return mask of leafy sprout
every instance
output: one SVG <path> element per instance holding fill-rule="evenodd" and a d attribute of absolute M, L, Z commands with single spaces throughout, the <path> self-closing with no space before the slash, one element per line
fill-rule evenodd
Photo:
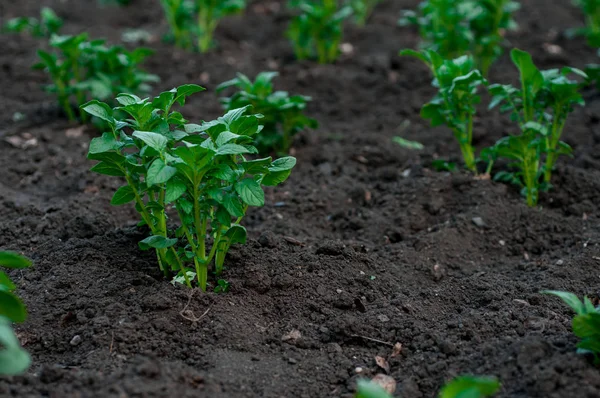
<path fill-rule="evenodd" d="M 349 3 L 353 10 L 354 15 L 358 25 L 364 26 L 372 13 L 374 9 L 381 0 L 348 0 Z"/>
<path fill-rule="evenodd" d="M 139 66 L 154 51 L 144 48 L 139 48 L 129 51 L 119 46 L 107 46 L 104 40 L 90 40 L 86 32 L 76 36 L 53 36 L 50 41 L 52 51 L 37 50 L 41 61 L 33 68 L 45 70 L 50 76 L 52 83 L 46 87 L 47 91 L 56 95 L 60 104 L 68 118 L 72 121 L 78 119 L 85 122 L 87 118 L 83 111 L 77 117 L 71 106 L 71 100 L 75 100 L 78 107 L 92 98 L 107 100 L 122 92 L 136 93 L 140 94 L 150 91 L 150 84 L 159 81 L 158 76 L 140 71 Z"/>
<path fill-rule="evenodd" d="M 445 385 L 440 392 L 439 398 L 481 398 L 493 396 L 500 389 L 500 382 L 494 377 L 461 376 L 454 379 Z"/>
<path fill-rule="evenodd" d="M 40 14 L 40 18 L 28 17 L 22 17 L 11 19 L 3 26 L 3 31 L 15 33 L 26 32 L 30 33 L 33 37 L 46 37 L 48 38 L 57 33 L 63 25 L 63 20 L 51 9 L 47 7 L 42 7 Z"/>
<path fill-rule="evenodd" d="M 222 273 L 226 256 L 232 245 L 246 242 L 246 229 L 240 224 L 250 206 L 264 206 L 265 196 L 262 186 L 275 186 L 287 180 L 296 161 L 292 156 L 274 160 L 270 157 L 254 159 L 257 151 L 252 142 L 262 129 L 260 122 L 262 115 L 248 114 L 249 107 L 234 109 L 215 120 L 198 124 L 188 123 L 178 111 L 172 109 L 177 104 L 183 107 L 187 97 L 205 89 L 196 85 L 185 85 L 160 94 L 155 99 L 142 99 L 132 94 L 119 94 L 116 99 L 120 106 L 113 108 L 99 101 L 92 101 L 82 107 L 84 111 L 105 121 L 111 130 L 91 142 L 87 158 L 99 161 L 91 170 L 102 174 L 124 178 L 127 183 L 115 192 L 111 204 L 120 205 L 133 202 L 142 219 L 141 224 L 149 228 L 150 236 L 138 243 L 142 250 L 156 250 L 159 267 L 166 276 L 175 276 L 191 287 L 190 271 L 194 272 L 199 286 L 206 291 L 209 268 L 219 277 Z M 177 229 L 168 228 L 169 208 L 174 208 L 179 221 Z"/>
<path fill-rule="evenodd" d="M 588 297 L 584 297 L 583 302 L 574 294 L 568 292 L 558 291 L 544 291 L 541 293 L 557 296 L 571 308 L 576 314 L 572 322 L 573 333 L 581 340 L 577 345 L 579 353 L 591 354 L 594 356 L 594 360 L 597 365 L 600 365 L 600 311 L 596 308 Z"/>
<path fill-rule="evenodd" d="M 586 79 L 586 74 L 578 69 L 568 67 L 541 71 L 534 64 L 530 54 L 518 49 L 513 49 L 511 53 L 512 61 L 520 72 L 521 88 L 516 88 L 510 85 L 490 85 L 489 90 L 493 97 L 489 108 L 500 106 L 501 111 L 510 112 L 512 120 L 518 123 L 522 134 L 503 137 L 491 150 L 495 157 L 510 159 L 517 172 L 501 172 L 496 175 L 495 179 L 514 183 L 523 187 L 523 193 L 529 206 L 536 206 L 540 193 L 549 189 L 553 169 L 559 156 L 571 154 L 572 150 L 561 138 L 568 116 L 572 112 L 575 105 L 583 105 L 584 101 L 580 93 L 581 83 L 568 77 L 571 75 Z"/>
<path fill-rule="evenodd" d="M 29 368 L 31 361 L 29 354 L 22 348 L 12 328 L 12 322 L 24 322 L 27 316 L 27 312 L 24 303 L 14 294 L 16 287 L 5 272 L 0 271 L 0 347 L 0 375 L 14 375 L 22 373 Z M 0 267 L 15 269 L 23 269 L 31 266 L 31 261 L 24 257 L 12 252 L 0 251 Z"/>
<path fill-rule="evenodd" d="M 288 29 L 287 34 L 293 44 L 296 57 L 301 60 L 316 58 L 320 64 L 332 63 L 339 57 L 339 48 L 343 35 L 343 21 L 352 15 L 353 9 L 348 5 L 340 5 L 338 0 L 289 0 L 289 7 L 300 12 L 292 21 Z"/>
<path fill-rule="evenodd" d="M 306 96 L 296 95 L 290 96 L 286 91 L 274 91 L 272 80 L 278 76 L 278 72 L 261 72 L 253 82 L 246 76 L 240 73 L 233 79 L 223 83 L 217 87 L 217 93 L 231 87 L 235 87 L 241 90 L 229 97 L 225 97 L 220 100 L 227 111 L 252 105 L 253 112 L 263 115 L 261 123 L 264 127 L 262 132 L 256 138 L 255 144 L 260 153 L 268 153 L 272 151 L 282 154 L 288 153 L 295 135 L 306 128 L 316 128 L 319 124 L 314 120 L 304 115 L 304 111 L 311 98 Z"/>
<path fill-rule="evenodd" d="M 573 3 L 577 6 L 581 8 L 585 16 L 586 27 L 580 29 L 576 29 L 574 33 L 577 35 L 582 35 L 586 37 L 589 45 L 596 48 L 600 47 L 600 0 L 573 0 Z"/>
<path fill-rule="evenodd" d="M 203 53 L 209 51 L 213 45 L 213 39 L 214 33 L 220 21 L 227 16 L 238 14 L 246 8 L 246 0 L 159 0 L 162 6 L 174 40 L 176 45 L 185 49 L 189 49 L 193 48 L 195 42 L 198 49 Z"/>
<path fill-rule="evenodd" d="M 445 125 L 451 129 L 459 145 L 466 167 L 473 172 L 477 172 L 476 159 L 472 143 L 474 114 L 476 114 L 476 107 L 481 101 L 478 90 L 481 85 L 487 85 L 487 81 L 475 67 L 474 59 L 469 56 L 463 56 L 450 60 L 446 60 L 433 50 L 423 50 L 419 52 L 412 50 L 403 50 L 400 54 L 414 57 L 424 62 L 432 71 L 434 78 L 432 85 L 438 89 L 436 96 L 421 108 L 421 116 L 431 121 L 432 126 Z"/>
<path fill-rule="evenodd" d="M 405 11 L 399 23 L 403 26 L 412 25 L 417 26 L 423 41 L 420 47 L 435 51 L 445 58 L 455 58 L 467 54 L 471 54 L 483 76 L 487 76 L 490 67 L 502 53 L 503 34 L 507 30 L 516 29 L 516 24 L 511 15 L 519 8 L 519 3 L 509 0 L 427 0 L 421 2 L 417 12 L 411 10 Z"/>

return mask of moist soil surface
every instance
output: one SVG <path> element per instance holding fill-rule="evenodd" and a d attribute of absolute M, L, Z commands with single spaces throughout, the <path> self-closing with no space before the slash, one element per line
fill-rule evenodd
<path fill-rule="evenodd" d="M 429 166 L 438 156 L 460 162 L 458 146 L 446 128 L 432 128 L 419 117 L 419 107 L 433 95 L 429 71 L 417 61 L 398 57 L 397 50 L 418 45 L 416 31 L 396 26 L 401 9 L 416 7 L 418 0 L 383 0 L 364 29 L 349 25 L 344 41 L 352 46 L 334 66 L 296 61 L 284 32 L 290 16 L 281 2 L 254 1 L 243 17 L 227 18 L 217 30 L 218 48 L 205 56 L 178 50 L 160 40 L 167 30 L 158 1 L 134 0 L 130 7 L 98 6 L 95 1 L 0 1 L 1 23 L 10 17 L 37 15 L 40 6 L 50 6 L 66 20 L 65 33 L 87 32 L 117 44 L 127 29 L 143 29 L 152 34 L 148 46 L 157 50 L 145 68 L 163 79 L 154 92 L 186 83 L 200 83 L 209 90 L 190 99 L 183 114 L 192 121 L 211 120 L 222 113 L 214 88 L 240 71 L 251 76 L 263 70 L 278 70 L 277 88 L 314 97 L 307 113 L 321 122 L 318 130 L 299 134 L 292 149 L 299 162 L 287 184 L 267 191 L 267 206 L 251 210 L 245 222 L 252 238 L 246 246 L 232 248 L 225 277 L 232 285 L 227 294 L 193 292 L 162 278 L 152 254 L 138 250 L 137 242 L 145 236 L 132 207 L 111 207 L 109 201 L 120 180 L 90 173 L 85 154 L 96 129 L 69 124 L 42 87 L 46 75 L 30 69 L 42 41 L 19 35 L 3 35 L 0 48 L 0 248 L 20 251 L 35 260 L 34 268 L 11 273 L 29 310 L 28 322 L 15 326 L 18 336 L 34 361 L 26 375 L 0 379 L 1 397 L 352 397 L 357 379 L 387 372 L 397 382 L 396 397 L 433 397 L 446 380 L 460 374 L 495 375 L 503 382 L 499 397 L 600 397 L 600 374 L 588 358 L 575 353 L 577 341 L 570 330 L 571 311 L 557 299 L 539 294 L 542 289 L 566 290 L 598 300 L 600 253 L 600 98 L 594 88 L 585 90 L 586 108 L 578 108 L 569 120 L 564 139 L 574 148 L 574 157 L 560 160 L 550 192 L 542 196 L 539 208 L 528 208 L 516 188 L 463 173 L 436 172 Z M 596 61 L 595 52 L 580 39 L 568 39 L 563 32 L 582 23 L 582 16 L 569 0 L 526 0 L 516 15 L 520 29 L 507 35 L 509 45 L 529 50 L 540 67 L 583 66 Z M 475 126 L 475 146 L 484 148 L 515 128 L 505 117 L 482 108 Z M 506 54 L 492 69 L 490 81 L 515 84 L 518 75 Z M 424 151 L 410 151 L 391 142 L 396 134 L 425 144 Z M 375 356 L 387 358 L 388 370 L 377 367 Z M 395 343 L 403 345 L 400 355 L 392 356 Z"/>

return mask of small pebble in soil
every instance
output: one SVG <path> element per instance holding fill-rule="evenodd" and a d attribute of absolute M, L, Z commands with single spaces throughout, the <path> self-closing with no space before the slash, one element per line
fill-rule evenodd
<path fill-rule="evenodd" d="M 472 220 L 473 224 L 477 226 L 478 227 L 483 228 L 487 225 L 485 223 L 481 217 L 473 217 Z"/>
<path fill-rule="evenodd" d="M 82 339 L 80 335 L 76 335 L 71 339 L 70 343 L 72 346 L 76 346 L 79 345 L 82 341 Z"/>
<path fill-rule="evenodd" d="M 361 367 L 356 367 L 355 369 L 355 373 L 359 374 L 363 372 L 363 368 Z"/>
<path fill-rule="evenodd" d="M 556 265 L 561 266 L 564 264 L 564 260 L 560 259 L 556 261 Z"/>
<path fill-rule="evenodd" d="M 391 319 L 389 317 L 383 314 L 377 316 L 377 319 L 382 322 L 387 322 Z"/>

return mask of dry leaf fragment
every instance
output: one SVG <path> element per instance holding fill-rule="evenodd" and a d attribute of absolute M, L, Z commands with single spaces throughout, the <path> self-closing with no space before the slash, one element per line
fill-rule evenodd
<path fill-rule="evenodd" d="M 293 344 L 300 340 L 302 336 L 300 331 L 296 329 L 294 329 L 287 334 L 281 337 L 283 342 L 289 342 L 287 343 Z"/>
<path fill-rule="evenodd" d="M 375 359 L 376 364 L 382 369 L 386 371 L 386 373 L 389 373 L 390 371 L 390 366 L 386 359 L 380 356 L 376 356 Z"/>
<path fill-rule="evenodd" d="M 398 357 L 396 356 L 400 355 L 402 348 L 402 344 L 398 342 L 394 345 L 393 350 L 391 356 L 391 358 Z"/>

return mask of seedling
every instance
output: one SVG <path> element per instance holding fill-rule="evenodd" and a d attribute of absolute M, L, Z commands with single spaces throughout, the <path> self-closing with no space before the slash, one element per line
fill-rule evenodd
<path fill-rule="evenodd" d="M 225 17 L 242 12 L 246 6 L 246 0 L 161 0 L 162 5 L 176 45 L 182 48 L 189 49 L 193 47 L 194 40 L 196 41 L 198 49 L 203 53 L 211 49 L 213 42 L 214 33 L 220 21 Z"/>
<path fill-rule="evenodd" d="M 520 8 L 518 2 L 507 0 L 427 0 L 420 3 L 418 12 L 410 11 L 405 11 L 403 17 L 400 21 L 400 26 L 413 25 L 418 27 L 423 41 L 421 47 L 438 52 L 444 58 L 454 58 L 467 54 L 471 54 L 483 76 L 487 76 L 490 67 L 502 53 L 503 34 L 507 30 L 515 29 L 517 25 L 512 17 L 513 13 Z"/>
<path fill-rule="evenodd" d="M 445 385 L 440 392 L 439 398 L 479 398 L 490 397 L 497 393 L 500 387 L 499 381 L 494 377 L 461 376 L 454 379 Z"/>
<path fill-rule="evenodd" d="M 572 322 L 573 333 L 582 340 L 577 344 L 578 352 L 585 354 L 592 354 L 596 365 L 600 365 L 600 311 L 596 308 L 588 297 L 584 297 L 582 302 L 576 295 L 571 293 L 559 291 L 543 291 L 542 293 L 553 295 L 558 297 L 566 303 L 576 314 Z"/>
<path fill-rule="evenodd" d="M 314 120 L 304 115 L 304 111 L 311 98 L 306 96 L 296 95 L 290 96 L 286 91 L 274 91 L 272 80 L 279 75 L 275 72 L 261 72 L 253 82 L 245 75 L 238 73 L 237 77 L 218 86 L 217 93 L 231 87 L 235 87 L 240 90 L 232 96 L 220 99 L 226 111 L 251 105 L 253 111 L 264 116 L 260 123 L 264 126 L 263 131 L 256 138 L 255 144 L 260 153 L 268 153 L 272 151 L 282 154 L 288 153 L 295 135 L 306 128 L 316 128 L 319 124 Z"/>
<path fill-rule="evenodd" d="M 349 0 L 349 4 L 350 4 L 353 10 L 357 24 L 363 27 L 372 13 L 374 9 L 381 0 Z"/>
<path fill-rule="evenodd" d="M 228 281 L 221 279 L 220 278 L 217 282 L 217 284 L 214 289 L 214 292 L 217 293 L 224 293 L 228 292 L 230 288 L 230 284 Z"/>
<path fill-rule="evenodd" d="M 113 98 L 118 92 L 142 93 L 150 91 L 149 83 L 158 82 L 158 77 L 139 70 L 139 65 L 154 51 L 140 47 L 130 52 L 119 46 L 107 47 L 104 40 L 89 40 L 86 32 L 76 36 L 53 36 L 49 43 L 55 51 L 49 52 L 39 49 L 38 54 L 41 60 L 34 68 L 46 70 L 54 83 L 46 87 L 47 91 L 56 95 L 60 104 L 68 118 L 73 121 L 78 118 L 71 106 L 71 100 L 75 100 L 78 106 L 82 105 L 92 97 L 102 100 Z M 85 112 L 80 112 L 79 119 L 85 123 L 86 117 Z"/>
<path fill-rule="evenodd" d="M 579 6 L 585 15 L 586 28 L 576 29 L 574 33 L 576 34 L 580 34 L 586 37 L 589 45 L 596 48 L 600 47 L 600 0 L 574 0 L 575 5 Z"/>
<path fill-rule="evenodd" d="M 451 129 L 459 144 L 466 167 L 473 172 L 477 172 L 474 149 L 472 145 L 473 125 L 473 119 L 476 112 L 476 106 L 481 102 L 477 91 L 481 85 L 487 85 L 487 81 L 475 67 L 473 58 L 469 56 L 463 56 L 450 60 L 444 60 L 437 52 L 430 50 L 423 50 L 419 52 L 412 50 L 403 50 L 400 54 L 414 57 L 424 62 L 431 70 L 434 76 L 432 85 L 438 89 L 436 96 L 421 109 L 421 116 L 431 121 L 432 126 L 445 125 Z"/>
<path fill-rule="evenodd" d="M 517 168 L 517 172 L 503 172 L 496 175 L 495 179 L 512 182 L 523 187 L 523 193 L 529 206 L 535 206 L 539 200 L 539 192 L 549 190 L 553 167 L 560 155 L 569 155 L 573 150 L 565 143 L 560 141 L 568 115 L 576 104 L 583 105 L 584 101 L 579 92 L 581 84 L 568 78 L 570 74 L 586 79 L 585 73 L 577 69 L 566 67 L 560 70 L 556 69 L 541 71 L 534 64 L 530 54 L 515 48 L 511 53 L 512 61 L 520 72 L 521 88 L 517 89 L 510 85 L 492 85 L 489 89 L 493 97 L 490 108 L 501 105 L 500 109 L 511 113 L 512 120 L 518 122 L 522 134 L 502 138 L 492 149 L 496 156 L 507 158 L 513 161 L 512 165 Z M 542 160 L 545 153 L 545 162 Z"/>
<path fill-rule="evenodd" d="M 19 374 L 25 371 L 29 368 L 31 361 L 29 354 L 20 346 L 19 342 L 12 329 L 12 322 L 22 322 L 26 319 L 27 313 L 25 306 L 22 302 L 14 293 L 16 287 L 5 272 L 0 271 L 0 347 L 0 374 L 5 375 L 12 375 Z M 15 253 L 10 252 L 0 251 L 0 266 L 12 269 L 22 269 L 31 266 L 31 261 Z"/>
<path fill-rule="evenodd" d="M 63 25 L 63 20 L 51 9 L 44 6 L 41 10 L 39 19 L 31 17 L 20 17 L 9 20 L 3 27 L 3 31 L 15 33 L 26 32 L 30 33 L 33 37 L 46 37 L 48 38 L 57 33 Z"/>
<path fill-rule="evenodd" d="M 226 255 L 233 244 L 246 242 L 246 231 L 241 222 L 250 206 L 263 206 L 265 202 L 263 186 L 275 186 L 287 180 L 296 161 L 293 157 L 250 159 L 245 156 L 256 154 L 257 150 L 251 144 L 263 128 L 259 123 L 262 116 L 247 114 L 249 106 L 232 110 L 216 120 L 190 125 L 179 112 L 171 110 L 175 104 L 184 105 L 187 96 L 205 90 L 198 85 L 185 85 L 161 94 L 152 100 L 129 94 L 119 94 L 116 99 L 120 106 L 113 108 L 99 101 L 91 101 L 81 109 L 105 121 L 111 129 L 90 143 L 88 158 L 101 161 L 91 169 L 101 174 L 123 177 L 127 184 L 116 191 L 111 202 L 115 206 L 133 202 L 142 219 L 141 223 L 149 228 L 151 235 L 139 243 L 141 250 L 155 249 L 159 266 L 166 276 L 171 276 L 173 271 L 188 286 L 192 286 L 190 272 L 194 272 L 199 286 L 205 291 L 210 267 L 218 278 L 222 273 Z M 175 208 L 180 225 L 174 230 L 167 227 L 168 208 Z M 190 263 L 194 265 L 193 269 L 187 268 Z"/>
<path fill-rule="evenodd" d="M 340 5 L 338 0 L 289 0 L 289 7 L 300 10 L 300 14 L 295 17 L 290 25 L 287 34 L 293 43 L 296 56 L 300 60 L 316 58 L 320 64 L 332 63 L 339 57 L 339 48 L 343 35 L 343 21 L 353 14 L 352 6 L 346 5 Z"/>

